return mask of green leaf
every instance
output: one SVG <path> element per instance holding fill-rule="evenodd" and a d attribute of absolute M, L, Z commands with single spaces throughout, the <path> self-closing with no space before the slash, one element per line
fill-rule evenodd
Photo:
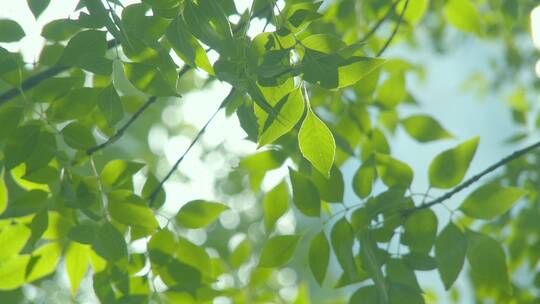
<path fill-rule="evenodd" d="M 355 291 L 349 300 L 348 304 L 367 303 L 379 303 L 379 299 L 377 290 L 376 286 L 372 285 L 368 285 L 368 286 L 361 287 Z"/>
<path fill-rule="evenodd" d="M 453 136 L 449 133 L 434 119 L 430 116 L 426 115 L 413 115 L 408 117 L 401 121 L 402 125 L 409 135 L 415 139 L 420 142 L 428 142 L 437 140 L 441 139 L 452 138 Z"/>
<path fill-rule="evenodd" d="M 159 227 L 158 223 L 154 216 L 154 214 L 151 209 L 143 205 L 138 204 L 127 201 L 115 201 L 110 198 L 108 205 L 108 210 L 111 217 L 115 220 L 121 223 L 132 226 L 144 228 L 153 231 Z"/>
<path fill-rule="evenodd" d="M 292 186 L 293 194 L 293 201 L 298 209 L 306 216 L 315 217 L 320 217 L 320 212 L 321 204 L 319 195 L 317 189 L 313 183 L 306 177 L 295 171 L 289 168 L 289 172 Z"/>
<path fill-rule="evenodd" d="M 38 18 L 48 6 L 50 2 L 50 0 L 27 0 L 27 4 L 30 10 L 36 19 L 38 19 Z"/>
<path fill-rule="evenodd" d="M 278 267 L 282 266 L 288 262 L 292 257 L 294 253 L 298 243 L 300 236 L 298 235 L 279 235 L 271 238 L 266 242 L 262 249 L 260 256 L 259 267 L 267 268 Z"/>
<path fill-rule="evenodd" d="M 16 42 L 22 39 L 25 35 L 25 33 L 20 25 L 16 22 L 12 20 L 8 19 L 0 19 L 0 42 Z"/>
<path fill-rule="evenodd" d="M 132 180 L 134 174 L 144 167 L 144 164 L 140 163 L 133 162 L 117 159 L 119 160 L 113 160 L 107 163 L 101 172 L 101 179 L 102 183 L 106 186 L 113 187 L 121 186 L 123 184 Z"/>
<path fill-rule="evenodd" d="M 322 17 L 317 11 L 323 2 L 321 1 L 318 2 L 310 3 L 309 2 L 299 3 L 294 3 L 291 5 L 287 5 L 281 14 L 282 20 L 283 25 L 295 33 L 300 31 L 309 25 L 312 21 Z"/>
<path fill-rule="evenodd" d="M 375 155 L 376 167 L 378 175 L 384 183 L 386 185 L 389 187 L 400 187 L 405 188 L 409 187 L 413 179 L 414 173 L 412 169 L 405 163 L 393 158 L 389 155 L 379 153 Z"/>
<path fill-rule="evenodd" d="M 143 187 L 142 193 L 142 197 L 145 199 L 149 199 L 153 192 L 159 185 L 159 181 L 153 174 L 149 173 L 146 181 Z M 166 198 L 164 189 L 161 186 L 157 194 L 154 199 L 150 204 L 150 207 L 157 209 L 161 207 L 165 202 L 165 198 Z"/>
<path fill-rule="evenodd" d="M 94 30 L 87 30 L 78 33 L 70 39 L 64 50 L 60 59 L 59 63 L 63 65 L 78 66 L 89 58 L 98 57 L 103 57 L 107 49 L 106 32 Z"/>
<path fill-rule="evenodd" d="M 287 211 L 288 207 L 288 190 L 286 182 L 284 180 L 267 193 L 263 200 L 264 216 L 266 231 L 271 232 L 277 220 Z"/>
<path fill-rule="evenodd" d="M 3 261 L 11 257 L 18 255 L 25 245 L 31 234 L 30 229 L 26 226 L 22 224 L 9 224 L 0 229 L 0 245 L 2 249 L 0 252 L 0 261 Z"/>
<path fill-rule="evenodd" d="M 58 19 L 50 22 L 45 25 L 42 30 L 41 36 L 48 40 L 55 41 L 65 41 L 71 37 L 81 29 L 75 20 L 71 19 Z"/>
<path fill-rule="evenodd" d="M 205 51 L 200 44 L 187 29 L 185 23 L 182 18 L 177 17 L 170 25 L 167 29 L 166 36 L 176 53 L 181 59 L 192 67 L 196 68 L 198 67 L 212 75 L 215 73 Z"/>
<path fill-rule="evenodd" d="M 193 229 L 205 227 L 215 221 L 223 211 L 229 209 L 228 207 L 220 203 L 213 202 L 202 200 L 195 200 L 189 202 L 182 206 L 176 216 L 176 220 L 183 226 L 189 228 L 193 228 Z"/>
<path fill-rule="evenodd" d="M 107 121 L 109 127 L 112 127 L 122 119 L 124 115 L 124 110 L 120 98 L 113 85 L 111 85 L 101 90 L 97 97 L 98 101 L 97 103 L 100 110 L 103 115 Z"/>
<path fill-rule="evenodd" d="M 478 12 L 476 8 L 471 0 L 450 0 L 445 3 L 443 12 L 446 19 L 449 23 L 461 31 L 471 33 L 480 34 L 481 30 L 481 23 L 480 18 Z"/>
<path fill-rule="evenodd" d="M 365 198 L 370 195 L 372 190 L 373 184 L 376 178 L 376 173 L 375 160 L 373 156 L 371 156 L 366 160 L 364 161 L 360 167 L 356 172 L 353 178 L 353 189 L 356 194 L 361 198 Z"/>
<path fill-rule="evenodd" d="M 0 263 L 0 290 L 12 290 L 20 287 L 25 283 L 26 273 L 26 269 L 28 264 L 30 260 L 30 255 L 16 255 L 11 257 L 11 258 Z"/>
<path fill-rule="evenodd" d="M 402 257 L 405 263 L 414 270 L 427 271 L 437 268 L 437 263 L 435 259 L 429 255 L 424 253 L 410 252 Z"/>
<path fill-rule="evenodd" d="M 317 282 L 322 286 L 323 282 L 325 278 L 329 262 L 330 252 L 330 247 L 327 239 L 324 233 L 324 231 L 320 231 L 312 240 L 310 244 L 309 250 L 308 257 L 309 266 Z"/>
<path fill-rule="evenodd" d="M 95 88 L 83 87 L 70 90 L 68 94 L 63 96 L 55 101 L 47 111 L 47 116 L 54 121 L 59 122 L 80 118 L 86 116 L 92 112 L 97 103 L 97 98 L 99 90 Z"/>
<path fill-rule="evenodd" d="M 399 304 L 403 303 L 412 304 L 425 304 L 424 298 L 420 291 L 406 285 L 393 283 L 389 287 L 389 302 L 387 303 L 394 304 Z"/>
<path fill-rule="evenodd" d="M 362 262 L 363 267 L 365 267 L 365 270 L 373 281 L 377 289 L 381 303 L 385 304 L 389 302 L 389 293 L 388 289 L 381 267 L 382 266 L 376 255 L 376 251 L 378 248 L 376 242 L 373 241 L 370 230 L 363 230 L 356 234 L 360 242 L 360 255 Z"/>
<path fill-rule="evenodd" d="M 44 234 L 48 227 L 48 217 L 49 219 L 48 210 L 44 209 L 33 216 L 32 220 L 29 226 L 31 230 L 31 235 L 26 245 L 33 247 L 37 242 Z"/>
<path fill-rule="evenodd" d="M 0 170 L 0 214 L 2 214 L 5 210 L 7 208 L 8 202 L 8 190 L 5 183 L 4 178 L 4 170 Z"/>
<path fill-rule="evenodd" d="M 258 121 L 265 122 L 261 124 L 262 130 L 260 133 L 258 145 L 260 147 L 273 142 L 277 139 L 291 130 L 301 118 L 304 111 L 304 99 L 300 88 L 298 88 L 276 101 L 268 98 L 268 101 L 278 113 L 276 117 L 269 115 L 257 104 L 255 108 L 255 112 L 259 118 Z M 266 94 L 263 89 L 263 94 Z"/>
<path fill-rule="evenodd" d="M 74 149 L 81 150 L 85 150 L 96 145 L 95 139 L 91 131 L 87 127 L 82 124 L 78 122 L 72 122 L 62 129 L 61 133 L 67 145 Z"/>
<path fill-rule="evenodd" d="M 482 186 L 470 194 L 463 202 L 459 208 L 464 214 L 473 218 L 489 220 L 506 212 L 511 208 L 513 204 L 527 193 L 525 190 L 513 187 L 503 187 L 496 183 L 490 183 Z"/>
<path fill-rule="evenodd" d="M 443 189 L 448 189 L 453 187 L 460 183 L 463 179 L 473 158 L 477 148 L 479 140 L 479 138 L 475 137 L 453 148 L 447 150 L 437 155 L 432 161 L 429 167 L 429 178 L 430 186 Z"/>
<path fill-rule="evenodd" d="M 500 243 L 489 236 L 468 230 L 466 233 L 467 245 L 467 259 L 471 267 L 471 273 L 473 280 L 479 284 L 480 288 L 484 288 L 491 291 L 500 292 L 511 294 L 512 290 L 511 284 L 509 278 L 505 255 L 504 251 Z"/>
<path fill-rule="evenodd" d="M 353 85 L 365 78 L 372 73 L 378 70 L 386 61 L 383 59 L 378 58 L 360 57 L 352 57 L 346 61 L 344 65 L 340 65 L 338 68 L 338 88 L 341 88 Z"/>
<path fill-rule="evenodd" d="M 435 213 L 430 209 L 424 209 L 414 213 L 406 219 L 404 226 L 404 232 L 401 239 L 402 243 L 408 246 L 412 252 L 427 253 L 431 250 L 436 238 L 438 223 Z"/>
<path fill-rule="evenodd" d="M 441 232 L 437 237 L 435 244 L 435 258 L 440 276 L 446 290 L 450 289 L 460 273 L 464 263 L 467 249 L 467 241 L 462 231 L 451 222 L 441 231 Z"/>
<path fill-rule="evenodd" d="M 415 25 L 421 21 L 427 10 L 429 6 L 430 0 L 418 0 L 416 1 L 409 1 L 408 5 L 403 17 L 406 21 L 412 25 Z M 396 11 L 398 15 L 401 14 L 405 6 L 405 2 L 400 2 L 396 7 Z"/>
<path fill-rule="evenodd" d="M 95 252 L 102 257 L 108 261 L 112 262 L 116 262 L 122 258 L 127 256 L 127 246 L 124 237 L 121 232 L 116 229 L 111 223 L 107 222 L 101 226 L 97 232 L 97 237 L 94 241 L 92 247 Z"/>
<path fill-rule="evenodd" d="M 151 60 L 139 63 L 124 63 L 125 73 L 128 80 L 139 90 L 149 95 L 161 97 L 179 96 L 176 90 L 176 84 L 177 76 L 174 70 L 174 75 L 170 75 L 167 70 L 170 66 L 174 67 L 174 64 L 170 58 L 164 59 L 163 66 L 165 68 L 155 68 L 158 66 L 157 62 L 161 62 L 161 60 Z"/>
<path fill-rule="evenodd" d="M 66 270 L 70 282 L 71 292 L 72 296 L 76 295 L 79 288 L 81 282 L 88 270 L 90 263 L 90 248 L 88 245 L 84 245 L 74 242 L 72 242 L 69 246 L 65 254 L 65 260 Z"/>
<path fill-rule="evenodd" d="M 252 249 L 249 241 L 246 237 L 241 243 L 237 245 L 231 253 L 230 258 L 230 262 L 232 266 L 236 269 L 237 269 L 243 264 L 248 261 L 249 257 L 250 259 Z"/>
<path fill-rule="evenodd" d="M 277 150 L 264 150 L 266 151 L 261 151 L 243 158 L 240 161 L 239 166 L 240 168 L 252 171 L 269 171 L 281 167 L 287 156 L 283 151 Z"/>
<path fill-rule="evenodd" d="M 302 154 L 318 171 L 328 178 L 334 161 L 336 146 L 332 133 L 324 123 L 312 112 L 311 108 L 308 108 L 307 114 L 300 128 L 298 135 L 299 146 Z"/>
<path fill-rule="evenodd" d="M 31 190 L 20 195 L 13 201 L 9 203 L 7 208 L 0 218 L 20 217 L 36 213 L 44 209 L 47 205 L 47 201 L 48 193 L 44 191 L 40 190 Z"/>
<path fill-rule="evenodd" d="M 311 180 L 316 186 L 320 195 L 320 198 L 328 202 L 343 202 L 344 189 L 345 187 L 342 173 L 338 167 L 334 165 L 331 169 L 329 178 L 327 178 L 320 173 L 316 170 L 311 170 Z"/>
<path fill-rule="evenodd" d="M 26 268 L 27 274 L 26 281 L 31 282 L 37 280 L 46 276 L 54 272 L 59 261 L 60 260 L 62 248 L 60 244 L 56 242 L 52 242 L 44 245 L 40 247 L 32 253 L 32 258 L 27 269 Z"/>
<path fill-rule="evenodd" d="M 350 224 L 346 218 L 342 218 L 335 223 L 332 229 L 331 234 L 331 239 L 332 247 L 337 258 L 339 263 L 343 269 L 345 277 L 350 280 L 354 280 L 358 276 L 358 272 L 357 270 L 353 253 L 354 237 L 352 228 Z"/>
<path fill-rule="evenodd" d="M 386 273 L 387 279 L 392 283 L 389 285 L 398 284 L 408 287 L 419 292 L 421 291 L 420 287 L 413 269 L 411 268 L 401 259 L 391 258 L 386 263 Z M 389 297 L 392 298 L 392 295 Z"/>

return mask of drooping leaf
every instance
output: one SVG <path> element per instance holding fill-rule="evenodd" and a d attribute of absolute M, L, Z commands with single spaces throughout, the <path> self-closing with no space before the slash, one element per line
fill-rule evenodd
<path fill-rule="evenodd" d="M 222 212 L 228 209 L 228 207 L 220 203 L 213 202 L 202 200 L 195 200 L 187 203 L 183 205 L 176 216 L 176 220 L 183 226 L 189 228 L 201 228 L 207 226 L 216 220 Z"/>
<path fill-rule="evenodd" d="M 344 272 L 346 277 L 350 280 L 354 280 L 358 274 L 353 253 L 354 237 L 352 228 L 350 224 L 346 218 L 342 218 L 334 224 L 331 233 L 331 239 L 332 247 L 341 266 Z"/>
<path fill-rule="evenodd" d="M 336 146 L 335 141 L 331 132 L 328 128 L 315 114 L 309 107 L 307 113 L 301 126 L 298 136 L 299 146 L 303 156 L 322 174 L 328 178 L 334 161 Z"/>
<path fill-rule="evenodd" d="M 63 41 L 68 39 L 80 30 L 80 28 L 75 20 L 71 19 L 58 19 L 50 22 L 45 25 L 42 30 L 41 36 L 48 40 L 55 41 Z M 34 1 L 40 1 L 36 0 Z"/>
<path fill-rule="evenodd" d="M 404 226 L 405 229 L 401 239 L 403 244 L 407 245 L 412 252 L 426 253 L 430 251 L 435 241 L 437 232 L 438 222 L 435 213 L 430 209 L 424 209 L 414 213 L 406 219 Z"/>
<path fill-rule="evenodd" d="M 474 156 L 478 145 L 479 140 L 478 136 L 465 142 L 453 148 L 447 150 L 437 155 L 430 164 L 429 169 L 429 181 L 431 186 L 434 187 L 444 189 L 452 188 L 462 181 Z"/>
<path fill-rule="evenodd" d="M 21 26 L 16 22 L 10 19 L 0 19 L 0 42 L 16 42 L 22 39 L 25 35 L 25 33 Z"/>
<path fill-rule="evenodd" d="M 452 138 L 452 135 L 441 126 L 435 119 L 430 116 L 426 115 L 412 115 L 402 120 L 401 123 L 409 135 L 415 139 L 420 142 L 428 142 L 437 140 L 441 139 Z"/>
<path fill-rule="evenodd" d="M 259 138 L 259 146 L 263 146 L 271 143 L 291 130 L 297 123 L 300 119 L 304 111 L 304 101 L 301 90 L 299 87 L 277 101 L 275 105 L 272 103 L 275 109 L 277 113 L 277 117 L 270 115 L 257 104 L 254 112 L 260 117 L 259 121 L 263 122 Z"/>
<path fill-rule="evenodd" d="M 365 198 L 371 194 L 372 189 L 376 176 L 376 172 L 375 161 L 374 157 L 370 157 L 364 161 L 360 167 L 355 173 L 353 180 L 353 189 L 356 194 L 361 198 Z"/>
<path fill-rule="evenodd" d="M 311 271 L 317 282 L 322 286 L 323 282 L 325 278 L 329 262 L 330 248 L 327 238 L 323 231 L 321 231 L 313 238 L 310 244 L 308 256 L 309 260 L 308 260 Z"/>
<path fill-rule="evenodd" d="M 311 170 L 311 180 L 317 188 L 321 199 L 327 202 L 332 203 L 339 202 L 343 202 L 343 199 L 345 188 L 343 177 L 340 169 L 335 165 L 331 167 L 330 175 L 328 178 L 316 170 Z"/>
<path fill-rule="evenodd" d="M 252 250 L 251 245 L 248 239 L 247 238 L 237 245 L 231 253 L 230 258 L 230 262 L 233 267 L 238 268 L 249 259 Z"/>
<path fill-rule="evenodd" d="M 266 194 L 263 201 L 264 216 L 266 231 L 271 232 L 277 220 L 287 211 L 288 207 L 288 189 L 285 181 L 283 181 Z"/>
<path fill-rule="evenodd" d="M 450 289 L 454 282 L 457 278 L 463 266 L 467 249 L 467 241 L 462 231 L 451 222 L 441 231 L 441 232 L 437 237 L 435 244 L 435 258 L 438 270 L 446 290 Z"/>
<path fill-rule="evenodd" d="M 66 271 L 68 275 L 70 282 L 71 291 L 72 295 L 76 295 L 79 288 L 81 282 L 88 270 L 90 263 L 90 254 L 89 256 L 90 247 L 87 245 L 80 244 L 76 242 L 72 242 L 69 246 L 67 251 L 65 254 L 65 259 Z"/>
<path fill-rule="evenodd" d="M 262 249 L 258 266 L 265 268 L 280 267 L 287 263 L 292 257 L 296 249 L 300 236 L 298 235 L 279 235 L 271 238 L 267 241 Z"/>
<path fill-rule="evenodd" d="M 38 18 L 48 6 L 50 2 L 50 0 L 27 0 L 27 4 L 31 11 L 34 16 L 35 19 L 39 19 Z"/>
<path fill-rule="evenodd" d="M 158 228 L 159 226 L 154 214 L 150 208 L 144 205 L 133 203 L 128 200 L 121 200 L 117 201 L 109 198 L 108 209 L 109 213 L 112 218 L 117 221 L 124 224 L 136 227 L 144 228 L 152 231 Z"/>
<path fill-rule="evenodd" d="M 373 240 L 370 231 L 366 230 L 361 230 L 357 235 L 360 242 L 360 253 L 361 259 L 366 271 L 375 284 L 381 303 L 389 303 L 389 293 L 388 289 L 381 267 L 382 266 L 376 255 L 376 249 L 378 249 L 377 245 Z"/>
<path fill-rule="evenodd" d="M 315 186 L 308 178 L 297 172 L 289 168 L 289 173 L 291 181 L 293 193 L 293 201 L 298 209 L 306 216 L 315 217 L 320 217 L 320 212 L 321 204 L 319 195 L 317 190 Z"/>
<path fill-rule="evenodd" d="M 5 226 L 1 228 L 0 233 L 0 244 L 1 248 L 3 248 L 0 252 L 0 261 L 5 260 L 11 257 L 17 256 L 23 248 L 25 244 L 29 238 L 31 234 L 30 229 L 26 226 L 22 224 L 11 224 Z"/>
<path fill-rule="evenodd" d="M 95 252 L 108 261 L 115 262 L 126 256 L 127 256 L 127 246 L 124 237 L 121 232 L 110 223 L 108 221 L 98 229 L 97 233 L 97 237 L 94 241 L 92 248 Z"/>
<path fill-rule="evenodd" d="M 459 208 L 465 215 L 475 218 L 489 220 L 506 212 L 511 208 L 513 204 L 527 193 L 525 190 L 513 187 L 503 187 L 496 183 L 490 183 L 480 187 L 470 194 L 463 202 Z"/>
<path fill-rule="evenodd" d="M 17 288 L 23 285 L 26 281 L 26 272 L 27 266 L 30 260 L 30 255 L 13 255 L 10 259 L 3 261 L 0 265 L 0 290 L 12 290 Z"/>
<path fill-rule="evenodd" d="M 31 282 L 37 280 L 50 274 L 54 272 L 59 261 L 61 256 L 61 251 L 62 249 L 60 244 L 56 242 L 52 242 L 44 245 L 40 247 L 32 253 L 32 258 L 28 268 L 26 269 L 27 273 L 26 278 L 27 282 Z"/>
<path fill-rule="evenodd" d="M 466 234 L 467 244 L 467 259 L 471 267 L 473 279 L 478 282 L 481 288 L 485 288 L 490 291 L 501 292 L 504 294 L 510 294 L 512 290 L 507 269 L 505 253 L 500 243 L 487 235 L 468 230 Z"/>

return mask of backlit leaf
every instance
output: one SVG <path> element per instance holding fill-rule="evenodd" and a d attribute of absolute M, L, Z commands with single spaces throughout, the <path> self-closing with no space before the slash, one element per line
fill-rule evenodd
<path fill-rule="evenodd" d="M 463 202 L 459 208 L 465 215 L 475 218 L 489 220 L 506 212 L 511 208 L 513 204 L 527 193 L 527 191 L 513 187 L 503 187 L 496 183 L 490 183 L 480 187 L 470 194 Z"/>
<path fill-rule="evenodd" d="M 327 238 L 323 231 L 321 231 L 313 238 L 310 244 L 308 258 L 309 266 L 317 282 L 322 286 L 323 282 L 325 278 L 329 262 L 330 248 Z"/>
<path fill-rule="evenodd" d="M 447 150 L 437 155 L 432 161 L 429 167 L 429 182 L 432 187 L 447 189 L 454 187 L 462 181 L 467 171 L 476 151 L 479 140 L 478 136 L 465 142 L 453 148 Z"/>
<path fill-rule="evenodd" d="M 272 230 L 277 220 L 287 211 L 288 207 L 288 189 L 284 180 L 276 186 L 266 194 L 263 200 L 264 216 L 266 229 L 269 233 Z"/>
<path fill-rule="evenodd" d="M 271 238 L 267 241 L 262 249 L 258 266 L 265 268 L 278 267 L 282 266 L 288 262 L 292 257 L 296 249 L 300 236 L 298 235 L 279 235 Z"/>
<path fill-rule="evenodd" d="M 298 136 L 299 146 L 303 156 L 321 173 L 325 176 L 329 177 L 331 168 L 333 164 L 335 155 L 336 145 L 332 133 L 324 123 L 312 112 L 311 108 L 308 108 L 307 114 L 301 126 Z"/>
<path fill-rule="evenodd" d="M 298 209 L 306 216 L 315 217 L 320 217 L 320 212 L 321 204 L 319 195 L 317 190 L 315 186 L 308 178 L 293 170 L 289 168 L 289 173 L 291 181 L 293 193 L 293 201 Z"/>
<path fill-rule="evenodd" d="M 176 220 L 183 226 L 189 228 L 201 228 L 207 226 L 216 220 L 222 212 L 228 209 L 228 207 L 220 203 L 207 201 L 203 200 L 195 200 L 187 203 L 183 205 L 176 216 Z"/>
<path fill-rule="evenodd" d="M 420 142 L 427 142 L 442 139 L 450 138 L 453 136 L 445 130 L 438 122 L 430 116 L 424 115 L 413 115 L 408 117 L 401 121 L 402 125 L 410 136 Z"/>
<path fill-rule="evenodd" d="M 450 289 L 454 282 L 457 278 L 463 266 L 467 249 L 467 241 L 462 231 L 451 222 L 441 231 L 441 232 L 437 237 L 435 244 L 435 258 L 438 270 L 446 290 Z"/>

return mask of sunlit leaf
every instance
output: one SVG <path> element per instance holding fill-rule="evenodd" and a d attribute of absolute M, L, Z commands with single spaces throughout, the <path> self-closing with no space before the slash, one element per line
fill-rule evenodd
<path fill-rule="evenodd" d="M 332 133 L 328 128 L 315 114 L 309 107 L 307 114 L 301 126 L 298 136 L 299 146 L 303 156 L 321 173 L 328 178 L 334 161 L 336 146 Z"/>
<path fill-rule="evenodd" d="M 76 295 L 80 285 L 81 281 L 85 275 L 88 270 L 90 263 L 90 259 L 89 252 L 90 248 L 88 245 L 84 245 L 74 242 L 69 245 L 65 258 L 66 269 L 70 282 L 72 295 Z"/>
<path fill-rule="evenodd" d="M 410 136 L 420 142 L 427 142 L 442 139 L 450 138 L 453 136 L 445 130 L 436 120 L 429 116 L 425 115 L 413 115 L 408 117 L 401 121 L 402 125 Z"/>
<path fill-rule="evenodd" d="M 296 249 L 300 236 L 298 235 L 280 235 L 271 238 L 267 241 L 261 251 L 259 263 L 258 267 L 277 267 L 282 266 L 288 262 L 292 257 Z"/>
<path fill-rule="evenodd" d="M 452 188 L 462 181 L 467 171 L 476 151 L 480 139 L 477 137 L 464 142 L 453 148 L 447 150 L 437 155 L 430 164 L 429 169 L 429 181 L 431 186 L 433 187 L 445 189 Z"/>
<path fill-rule="evenodd" d="M 266 194 L 266 195 L 263 201 L 264 214 L 265 224 L 267 231 L 271 231 L 273 228 L 277 220 L 287 211 L 288 207 L 288 188 L 284 180 Z"/>
<path fill-rule="evenodd" d="M 202 200 L 195 200 L 187 203 L 183 205 L 176 216 L 176 220 L 183 226 L 189 228 L 201 228 L 207 226 L 216 220 L 223 211 L 230 209 L 225 205 L 219 203 Z"/>
<path fill-rule="evenodd" d="M 513 204 L 527 193 L 525 190 L 513 187 L 503 187 L 496 183 L 490 183 L 480 187 L 470 194 L 463 202 L 459 208 L 466 215 L 474 218 L 483 219 L 491 219 L 506 212 L 511 208 Z"/>

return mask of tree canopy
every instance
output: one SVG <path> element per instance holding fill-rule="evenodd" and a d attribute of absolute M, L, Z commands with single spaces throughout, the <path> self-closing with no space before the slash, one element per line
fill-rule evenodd
<path fill-rule="evenodd" d="M 23 43 L 27 30 L 8 16 L 0 18 L 0 300 L 7 303 L 49 302 L 154 303 L 406 303 L 538 303 L 540 296 L 540 196 L 540 112 L 536 102 L 540 82 L 533 72 L 538 55 L 531 42 L 530 15 L 535 3 L 524 0 L 259 0 L 247 1 L 221 0 L 73 0 L 74 12 L 40 27 L 43 43 L 34 62 L 29 62 Z M 411 90 L 411 82 L 426 77 L 426 61 L 411 61 L 409 56 L 427 45 L 435 56 L 445 56 L 453 45 L 478 41 L 495 49 L 501 56 L 489 63 L 490 73 L 462 74 L 465 89 L 504 100 L 508 116 L 518 133 L 498 141 L 516 151 L 476 172 L 469 168 L 482 157 L 482 133 L 468 139 L 448 128 L 424 108 L 430 102 Z M 397 157 L 394 149 L 400 133 L 415 141 L 420 149 L 441 141 L 447 147 L 432 154 L 421 170 Z M 235 135 L 244 148 L 222 142 L 206 146 L 203 137 L 214 129 Z M 48 0 L 26 0 L 30 15 L 38 22 L 56 4 Z M 211 90 L 216 83 L 229 89 L 219 100 L 205 101 L 196 94 Z M 191 178 L 207 173 L 205 188 L 189 188 Z M 192 126 L 186 116 L 209 112 L 200 127 Z M 437 281 L 444 291 L 433 291 L 426 278 Z M 181 167 L 196 151 L 197 165 Z M 185 100 L 194 100 L 193 111 L 184 107 Z M 234 121 L 233 129 L 215 122 Z M 415 188 L 421 178 L 426 189 Z M 162 148 L 170 140 L 174 149 Z M 493 119 L 492 130 L 501 126 Z"/>

